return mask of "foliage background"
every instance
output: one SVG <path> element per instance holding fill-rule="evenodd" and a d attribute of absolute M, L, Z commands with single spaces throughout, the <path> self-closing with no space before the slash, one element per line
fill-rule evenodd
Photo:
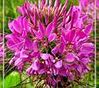
<path fill-rule="evenodd" d="M 31 80 L 33 78 L 28 78 L 27 80 L 27 76 L 23 74 L 20 74 L 16 71 L 11 71 L 5 78 L 4 82 L 5 84 L 5 88 L 9 88 L 13 86 L 16 86 L 13 88 L 35 88 L 35 86 L 33 87 Z M 5 0 L 5 9 L 4 7 L 5 11 L 4 9 L 5 13 L 4 21 L 5 25 L 4 26 L 5 34 L 7 33 L 11 33 L 10 32 L 8 28 L 8 23 L 9 21 L 14 19 L 19 15 L 17 11 L 16 10 L 17 6 L 21 6 L 24 2 L 26 0 Z M 98 57 L 99 51 L 98 53 L 99 49 L 99 36 L 98 38 L 99 34 L 99 30 L 98 32 L 99 28 L 99 21 L 97 21 L 97 69 L 96 67 L 97 73 L 97 88 L 99 88 L 99 55 Z M 3 0 L 0 0 L 0 33 L 2 33 L 2 31 L 3 27 L 2 29 L 3 18 L 2 11 L 3 11 L 2 6 L 3 8 L 2 4 L 3 6 Z M 92 74 L 86 75 L 86 79 L 84 80 L 85 84 L 88 80 L 90 83 L 91 84 L 93 84 L 93 75 L 95 74 L 90 73 Z M 2 66 L 0 66 L 0 88 L 2 88 Z M 77 5 L 78 5 L 78 0 L 74 0 L 74 4 Z M 74 88 L 85 88 L 82 86 L 83 87 L 79 86 L 76 86 L 76 83 Z M 36 1 L 38 0 L 36 0 L 29 0 L 33 2 Z M 61 0 L 61 1 L 63 4 L 65 0 Z M 26 85 L 23 85 L 24 83 L 24 79 L 26 83 L 25 84 Z M 11 57 L 8 53 L 8 57 L 10 58 Z M 71 1 L 73 0 L 69 0 L 69 4 Z M 94 87 L 89 87 L 92 88 Z M 26 77 L 26 81 L 25 79 Z"/>

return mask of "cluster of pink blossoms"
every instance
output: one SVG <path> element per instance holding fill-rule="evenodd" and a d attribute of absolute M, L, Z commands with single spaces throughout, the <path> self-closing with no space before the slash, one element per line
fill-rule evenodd
<path fill-rule="evenodd" d="M 4 51 L 3 46 L 3 36 L 4 35 L 0 34 L 0 64 L 2 64 L 3 60 L 4 52 L 3 49 Z"/>
<path fill-rule="evenodd" d="M 23 3 L 25 4 L 17 9 L 20 14 L 20 16 L 9 23 L 9 29 L 10 29 L 12 33 L 7 35 L 6 34 L 7 43 L 7 47 L 14 52 L 14 56 L 10 61 L 9 63 L 13 65 L 22 73 L 23 69 L 27 69 L 26 71 L 28 75 L 32 76 L 33 75 L 45 75 L 47 80 L 45 80 L 46 83 L 55 87 L 57 83 L 61 82 L 65 77 L 69 80 L 74 80 L 78 78 L 79 80 L 85 73 L 89 72 L 90 68 L 89 65 L 92 60 L 91 58 L 94 56 L 94 45 L 93 43 L 89 41 L 91 32 L 93 28 L 92 23 L 93 22 L 87 21 L 89 19 L 85 17 L 88 15 L 83 13 L 80 5 L 78 6 L 71 5 L 68 11 L 67 10 L 68 0 L 66 0 L 65 4 L 63 6 L 60 2 L 60 0 L 55 0 L 54 4 L 53 2 L 54 0 L 44 0 L 40 0 L 42 1 L 37 3 L 39 4 L 28 3 L 30 2 Z"/>

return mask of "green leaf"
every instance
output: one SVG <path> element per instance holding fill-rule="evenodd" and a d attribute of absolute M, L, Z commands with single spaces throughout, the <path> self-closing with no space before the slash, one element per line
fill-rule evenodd
<path fill-rule="evenodd" d="M 75 5 L 79 5 L 79 1 L 77 0 L 73 0 L 73 4 Z"/>
<path fill-rule="evenodd" d="M 18 84 L 19 82 L 20 84 L 20 76 L 18 72 L 15 71 L 13 72 L 5 78 L 4 82 L 5 86 L 5 88 L 9 88 Z"/>
<path fill-rule="evenodd" d="M 0 75 L 0 88 L 2 88 L 2 77 Z"/>

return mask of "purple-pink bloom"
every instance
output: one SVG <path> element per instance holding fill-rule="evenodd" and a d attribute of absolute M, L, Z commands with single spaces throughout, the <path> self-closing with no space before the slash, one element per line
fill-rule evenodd
<path fill-rule="evenodd" d="M 54 3 L 49 0 L 49 5 L 47 1 L 48 0 L 41 0 L 38 5 L 36 4 L 31 3 L 27 2 L 22 6 L 18 8 L 18 10 L 21 16 L 20 16 L 11 22 L 9 24 L 9 29 L 10 29 L 12 33 L 5 36 L 7 40 L 6 44 L 9 49 L 14 52 L 14 56 L 10 61 L 9 63 L 13 65 L 21 72 L 25 69 L 28 75 L 32 76 L 33 75 L 46 75 L 45 82 L 46 83 L 54 87 L 60 82 L 62 81 L 64 77 L 68 79 L 68 81 L 72 81 L 76 79 L 77 78 L 82 78 L 90 69 L 89 65 L 92 61 L 91 57 L 92 58 L 94 54 L 94 45 L 93 43 L 89 41 L 90 37 L 90 35 L 93 29 L 93 19 L 91 19 L 92 21 L 86 20 L 90 17 L 86 14 L 87 12 L 84 13 L 83 8 L 87 6 L 88 4 L 88 0 L 83 0 L 85 1 L 80 0 L 80 5 L 78 6 L 71 5 L 68 11 L 66 10 L 68 2 L 68 0 L 66 0 L 65 4 L 63 6 L 60 2 L 60 0 L 56 0 Z M 25 63 L 28 63 L 28 66 L 26 67 Z"/>
<path fill-rule="evenodd" d="M 3 37 L 1 33 L 0 35 L 0 64 L 2 64 L 3 60 L 4 55 L 5 56 L 4 52 L 3 41 Z"/>

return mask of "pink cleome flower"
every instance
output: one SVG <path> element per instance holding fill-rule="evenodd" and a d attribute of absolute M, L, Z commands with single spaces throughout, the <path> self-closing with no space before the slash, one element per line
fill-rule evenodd
<path fill-rule="evenodd" d="M 3 34 L 0 34 L 0 64 L 4 63 L 3 62 L 4 57 L 5 57 L 3 44 Z"/>
<path fill-rule="evenodd" d="M 90 23 L 85 24 L 84 20 L 89 20 L 86 18 L 86 14 L 84 14 L 84 12 L 82 16 L 82 12 L 81 6 L 77 6 L 71 5 L 70 9 L 67 11 L 68 0 L 66 0 L 65 4 L 63 6 L 60 2 L 60 0 L 56 0 L 54 3 L 52 0 L 49 0 L 49 4 L 46 0 L 41 0 L 38 5 L 27 2 L 22 6 L 17 8 L 20 14 L 20 16 L 11 22 L 9 24 L 9 29 L 10 29 L 12 33 L 7 35 L 6 37 L 7 41 L 7 47 L 14 52 L 14 57 L 11 59 L 10 64 L 12 64 L 17 67 L 20 72 L 24 69 L 25 63 L 29 63 L 29 68 L 28 66 L 26 71 L 28 75 L 32 76 L 33 75 L 46 75 L 46 83 L 55 87 L 57 83 L 62 82 L 60 81 L 64 79 L 62 78 L 66 78 L 69 80 L 75 80 L 76 78 L 80 78 L 86 73 L 90 70 L 89 64 L 92 60 L 91 58 L 93 57 L 94 53 L 94 44 L 91 42 L 89 40 L 93 25 L 92 22 Z"/>

